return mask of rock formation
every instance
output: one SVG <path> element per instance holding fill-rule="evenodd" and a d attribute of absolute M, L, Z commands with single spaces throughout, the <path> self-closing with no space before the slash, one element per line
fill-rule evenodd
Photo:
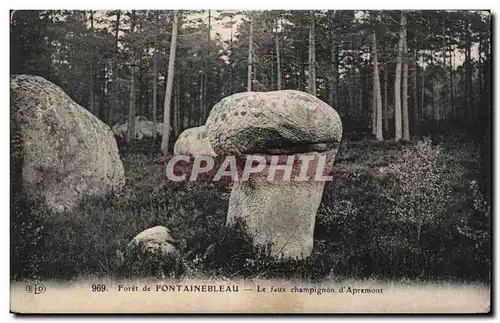
<path fill-rule="evenodd" d="M 153 122 L 141 116 L 137 116 L 135 122 L 135 139 L 141 140 L 147 137 L 149 138 L 153 137 Z M 112 128 L 113 132 L 115 136 L 121 138 L 125 139 L 127 132 L 128 122 L 121 123 L 115 124 Z M 154 136 L 162 136 L 163 132 L 163 123 L 155 123 L 155 129 Z"/>
<path fill-rule="evenodd" d="M 88 111 L 77 104 L 57 86 L 41 77 L 28 75 L 13 75 L 10 82 L 12 124 L 14 142 L 11 144 L 19 172 L 12 176 L 19 176 L 21 189 L 28 198 L 44 200 L 48 207 L 55 211 L 72 210 L 85 196 L 102 196 L 121 189 L 125 183 L 124 170 L 111 129 Z"/>
<path fill-rule="evenodd" d="M 325 158 L 327 168 L 332 167 L 342 136 L 342 124 L 339 116 L 333 108 L 310 94 L 292 90 L 270 92 L 253 92 L 239 93 L 225 98 L 214 106 L 206 122 L 208 140 L 217 155 L 222 156 L 234 155 L 241 159 L 248 155 L 261 155 L 268 159 L 273 156 L 292 156 L 297 157 L 308 155 Z M 227 224 L 232 224 L 238 218 L 244 221 L 255 243 L 259 245 L 271 245 L 273 256 L 288 258 L 303 258 L 309 256 L 313 247 L 313 237 L 316 213 L 320 203 L 325 182 L 312 179 L 305 181 L 269 181 L 264 171 L 247 181 L 237 181 L 233 186 L 230 198 L 227 219 Z"/>

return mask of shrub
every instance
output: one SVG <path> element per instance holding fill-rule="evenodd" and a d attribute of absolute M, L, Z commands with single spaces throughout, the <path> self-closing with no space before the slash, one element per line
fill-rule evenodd
<path fill-rule="evenodd" d="M 442 149 L 438 146 L 432 146 L 430 139 L 426 139 L 415 144 L 414 148 L 404 147 L 400 163 L 392 164 L 383 171 L 386 175 L 385 188 L 382 197 L 387 199 L 391 202 L 388 214 L 392 221 L 400 223 L 407 227 L 407 234 L 410 244 L 419 245 L 422 235 L 422 231 L 431 226 L 436 226 L 441 221 L 445 220 L 447 207 L 450 203 L 451 193 L 451 182 L 446 177 L 446 165 L 442 159 Z"/>
<path fill-rule="evenodd" d="M 140 245 L 133 248 L 128 249 L 124 255 L 118 255 L 118 257 L 124 257 L 121 263 L 118 264 L 116 273 L 114 274 L 124 278 L 141 278 L 145 277 L 170 278 L 178 278 L 185 273 L 186 269 L 182 258 L 178 253 L 173 253 L 165 255 L 155 252 L 151 252 L 143 248 Z"/>
<path fill-rule="evenodd" d="M 327 277 L 365 278 L 373 276 L 381 278 L 446 278 L 451 277 L 488 279 L 490 264 L 490 207 L 481 192 L 474 165 L 478 156 L 467 143 L 437 146 L 426 140 L 415 143 L 346 142 L 344 154 L 335 167 L 334 180 L 326 185 L 316 221 L 314 249 L 310 257 L 300 260 L 294 259 L 279 261 L 268 254 L 269 246 L 255 247 L 242 222 L 233 228 L 225 226 L 230 188 L 225 184 L 206 181 L 175 183 L 165 180 L 164 167 L 156 163 L 151 155 L 130 150 L 123 156 L 127 181 L 125 189 L 116 196 L 84 200 L 75 211 L 56 215 L 51 213 L 40 203 L 25 204 L 22 198 L 11 199 L 11 272 L 17 278 L 31 277 L 68 279 L 83 275 L 114 276 L 201 277 L 292 278 L 319 279 Z M 147 254 L 136 254 L 124 265 L 117 264 L 117 251 L 124 250 L 131 239 L 141 231 L 157 225 L 167 226 L 177 243 L 178 254 L 174 260 Z"/>
<path fill-rule="evenodd" d="M 426 279 L 456 277 L 471 279 L 488 279 L 490 259 L 489 252 L 490 239 L 489 208 L 474 179 L 477 175 L 473 165 L 478 156 L 467 142 L 451 146 L 433 145 L 428 138 L 420 142 L 403 144 L 384 144 L 348 143 L 350 156 L 356 156 L 358 147 L 370 153 L 364 155 L 359 151 L 359 157 L 337 164 L 334 175 L 334 181 L 325 187 L 325 192 L 318 214 L 315 232 L 315 246 L 325 249 L 324 263 L 331 267 L 333 275 L 363 278 L 371 276 L 393 278 L 409 277 Z"/>
<path fill-rule="evenodd" d="M 10 232 L 10 239 L 11 277 L 14 279 L 20 279 L 24 278 L 35 279 L 40 278 L 41 270 L 44 259 L 44 254 L 39 252 L 47 231 L 44 225 L 44 219 L 47 213 L 46 209 L 42 207 L 40 202 L 35 202 L 28 204 L 22 199 L 19 198 L 11 201 Z"/>

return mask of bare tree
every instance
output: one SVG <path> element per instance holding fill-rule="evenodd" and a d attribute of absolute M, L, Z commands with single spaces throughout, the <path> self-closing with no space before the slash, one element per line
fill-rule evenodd
<path fill-rule="evenodd" d="M 422 116 L 425 116 L 424 110 L 425 92 L 425 70 L 426 66 L 425 59 L 422 67 L 421 78 L 421 103 L 420 107 L 421 109 L 420 111 Z M 424 53 L 425 55 L 425 50 Z"/>
<path fill-rule="evenodd" d="M 250 24 L 249 37 L 248 58 L 248 63 L 247 86 L 247 90 L 248 92 L 252 91 L 252 83 L 253 77 L 252 79 L 253 61 L 253 15 L 254 14 L 250 13 Z"/>
<path fill-rule="evenodd" d="M 229 58 L 230 62 L 230 67 L 229 71 L 230 75 L 229 80 L 229 94 L 232 94 L 233 92 L 233 57 L 232 59 L 233 53 L 233 24 L 234 24 L 233 20 L 233 16 L 231 13 L 230 18 L 230 54 Z"/>
<path fill-rule="evenodd" d="M 401 73 L 402 63 L 403 57 L 404 41 L 406 33 L 406 19 L 405 15 L 403 11 L 401 11 L 401 23 L 399 35 L 398 48 L 398 52 L 396 68 L 395 81 L 395 100 L 394 104 L 395 114 L 395 140 L 398 141 L 402 138 L 402 126 L 401 95 Z"/>
<path fill-rule="evenodd" d="M 375 121 L 374 125 L 376 138 L 377 140 L 382 141 L 383 139 L 382 126 L 382 100 L 379 73 L 378 65 L 377 48 L 376 34 L 374 31 L 373 36 L 372 48 L 373 64 L 373 112 L 375 116 Z"/>
<path fill-rule="evenodd" d="M 449 64 L 450 76 L 449 74 L 450 88 L 451 101 L 452 111 L 452 116 L 454 120 L 457 117 L 456 104 L 456 98 L 454 80 L 454 72 L 453 63 L 455 60 L 455 52 L 452 48 L 451 41 L 448 48 L 449 52 Z"/>
<path fill-rule="evenodd" d="M 136 68 L 135 55 L 135 48 L 131 47 L 131 71 L 129 91 L 129 110 L 128 117 L 127 130 L 126 143 L 130 142 L 131 140 L 135 138 L 135 113 L 136 115 L 135 106 L 135 72 Z M 136 22 L 136 17 L 135 10 L 132 10 L 131 15 L 131 27 L 130 34 L 133 35 L 134 33 Z"/>
<path fill-rule="evenodd" d="M 121 14 L 120 10 L 117 10 L 116 17 L 115 28 L 114 32 L 115 34 L 114 45 L 114 49 L 112 61 L 112 68 L 113 74 L 112 81 L 113 87 L 111 93 L 112 100 L 111 101 L 111 106 L 109 107 L 108 116 L 109 123 L 113 123 L 114 115 L 114 109 L 119 106 L 119 102 L 118 93 L 119 89 L 118 66 L 118 47 L 120 24 L 120 18 Z"/>
<path fill-rule="evenodd" d="M 277 77 L 276 75 L 277 83 L 277 90 L 281 90 L 282 88 L 281 66 L 280 57 L 280 56 L 279 35 L 278 37 L 279 29 L 279 18 L 276 19 L 275 28 L 276 28 L 275 35 L 276 54 L 277 72 Z"/>
<path fill-rule="evenodd" d="M 465 115 L 467 120 L 471 120 L 474 115 L 473 106 L 474 106 L 472 93 L 473 87 L 472 88 L 473 79 L 471 51 L 472 44 L 471 23 L 469 19 L 466 23 L 467 29 L 467 33 L 465 45 L 465 68 L 466 72 L 465 79 L 465 104 L 466 108 Z"/>
<path fill-rule="evenodd" d="M 175 65 L 176 49 L 177 39 L 179 24 L 178 10 L 174 10 L 173 22 L 172 27 L 172 34 L 170 48 L 168 67 L 168 71 L 166 89 L 165 93 L 164 108 L 163 129 L 163 133 L 161 145 L 161 149 L 164 154 L 168 153 L 169 142 L 170 126 L 170 113 L 171 101 L 173 85 Z"/>
<path fill-rule="evenodd" d="M 152 95 L 152 117 L 153 127 L 152 132 L 153 136 L 153 144 L 156 138 L 156 132 L 157 124 L 156 126 L 157 110 L 157 92 L 158 72 L 157 68 L 158 58 L 158 54 L 156 50 L 155 50 L 153 54 L 153 71 L 152 90 L 153 94 Z"/>
<path fill-rule="evenodd" d="M 413 76 L 413 121 L 412 119 L 413 125 L 413 135 L 417 138 L 420 134 L 419 119 L 419 115 L 418 92 L 418 74 L 417 76 L 418 70 L 418 63 L 417 65 L 418 57 L 418 43 L 416 43 L 415 46 L 414 52 L 414 56 L 413 69 L 414 67 Z"/>
<path fill-rule="evenodd" d="M 199 125 L 204 124 L 205 121 L 208 115 L 207 110 L 207 103 L 205 102 L 207 98 L 207 90 L 209 81 L 209 77 L 210 63 L 205 58 L 203 65 L 203 72 L 201 76 L 200 91 L 200 116 Z M 210 48 L 211 32 L 211 10 L 208 10 L 208 17 L 207 40 L 207 59 L 211 54 Z"/>
<path fill-rule="evenodd" d="M 371 126 L 372 134 L 376 136 L 377 130 L 377 113 L 378 108 L 377 101 L 377 94 L 375 88 L 375 72 L 374 74 L 372 70 L 373 78 L 372 87 L 372 111 L 371 115 L 372 119 L 371 122 Z M 359 114 L 362 115 L 363 113 L 362 109 L 359 109 Z M 373 52 L 372 54 L 372 59 L 373 57 Z M 374 62 L 373 58 L 372 61 Z"/>
<path fill-rule="evenodd" d="M 334 10 L 330 17 L 331 31 L 330 29 L 331 45 L 331 52 L 330 50 L 331 57 L 330 80 L 331 87 L 329 93 L 328 101 L 331 106 L 338 109 L 337 103 L 338 101 L 338 80 L 339 76 L 338 69 L 338 52 L 337 37 L 335 28 L 333 28 L 335 23 L 335 17 L 337 12 L 338 11 Z"/>
<path fill-rule="evenodd" d="M 452 107 L 450 103 L 450 92 L 448 88 L 450 83 L 449 78 L 450 74 L 448 73 L 446 56 L 447 56 L 446 36 L 446 32 L 445 26 L 447 21 L 445 16 L 443 16 L 442 29 L 442 44 L 443 66 L 443 79 L 444 81 L 442 87 L 442 104 L 445 108 L 445 119 L 451 115 L 452 111 L 451 112 Z M 451 61 L 451 56 L 450 59 Z"/>
<path fill-rule="evenodd" d="M 388 94 L 388 68 L 387 65 L 384 69 L 384 106 L 383 113 L 384 125 L 384 129 L 385 131 L 389 131 L 389 123 Z"/>
<path fill-rule="evenodd" d="M 176 78 L 175 83 L 176 83 L 173 90 L 173 113 L 172 132 L 175 137 L 179 136 L 180 124 L 180 120 L 182 120 L 181 111 L 179 110 L 180 92 L 180 82 L 179 78 Z"/>
<path fill-rule="evenodd" d="M 200 105 L 199 110 L 199 114 L 197 120 L 197 126 L 203 124 L 204 120 L 204 105 L 205 95 L 204 97 L 205 92 L 204 87 L 205 89 L 205 80 L 204 73 L 201 73 L 200 76 L 200 80 L 199 99 L 199 103 Z"/>
<path fill-rule="evenodd" d="M 89 111 L 94 114 L 98 115 L 95 110 L 95 104 L 94 83 L 94 77 L 95 79 L 94 72 L 94 52 L 93 47 L 90 52 L 91 52 L 90 59 L 90 65 L 89 86 Z M 94 29 L 94 15 L 93 10 L 90 10 L 90 30 L 93 35 Z"/>
<path fill-rule="evenodd" d="M 316 70 L 315 47 L 315 14 L 312 9 L 310 12 L 311 21 L 309 31 L 309 80 L 308 89 L 311 94 L 315 96 L 317 95 L 316 84 Z"/>
<path fill-rule="evenodd" d="M 409 124 L 408 93 L 408 70 L 407 49 L 406 28 L 404 28 L 403 49 L 403 73 L 402 102 L 402 113 L 403 135 L 403 140 L 410 140 Z"/>

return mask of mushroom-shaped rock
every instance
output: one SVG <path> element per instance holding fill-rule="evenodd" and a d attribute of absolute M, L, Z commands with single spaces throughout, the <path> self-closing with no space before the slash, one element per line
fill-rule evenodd
<path fill-rule="evenodd" d="M 25 75 L 13 75 L 10 81 L 12 133 L 12 156 L 19 160 L 15 162 L 15 178 L 22 180 L 21 188 L 29 199 L 42 199 L 52 211 L 67 211 L 73 209 L 85 196 L 102 196 L 120 190 L 125 184 L 124 170 L 115 139 L 110 128 L 84 108 L 75 103 L 61 88 L 39 76 Z"/>
<path fill-rule="evenodd" d="M 179 136 L 174 145 L 174 155 L 202 156 L 216 156 L 207 138 L 206 126 L 198 126 L 200 127 L 189 128 L 183 131 Z"/>
<path fill-rule="evenodd" d="M 131 250 L 135 248 L 139 248 L 142 251 L 160 255 L 165 256 L 175 253 L 176 249 L 173 244 L 175 240 L 171 237 L 169 229 L 163 226 L 156 226 L 143 231 L 136 236 L 130 241 L 128 245 L 128 249 Z"/>
<path fill-rule="evenodd" d="M 254 154 L 264 155 L 267 160 L 277 155 L 283 157 L 294 156 L 295 160 L 306 155 L 324 158 L 327 168 L 332 166 L 342 138 L 342 125 L 339 115 L 333 108 L 310 94 L 292 90 L 269 92 L 249 92 L 236 94 L 225 98 L 214 106 L 207 120 L 208 138 L 216 154 L 220 156 L 234 155 L 239 159 Z M 258 245 L 271 245 L 272 254 L 280 258 L 303 258 L 309 256 L 313 247 L 313 238 L 316 213 L 321 201 L 325 181 L 316 181 L 316 176 L 307 180 L 297 181 L 289 180 L 275 181 L 269 180 L 265 173 L 255 175 L 249 182 L 242 179 L 234 183 L 229 202 L 227 224 L 234 224 L 238 218 L 244 221 L 249 233 Z"/>
<path fill-rule="evenodd" d="M 141 116 L 137 116 L 135 120 L 135 139 L 141 140 L 146 137 L 150 138 L 154 136 L 162 136 L 164 124 L 158 122 L 155 124 L 151 121 Z M 112 129 L 115 136 L 121 138 L 125 138 L 128 130 L 128 121 L 123 123 L 118 123 L 113 126 Z"/>

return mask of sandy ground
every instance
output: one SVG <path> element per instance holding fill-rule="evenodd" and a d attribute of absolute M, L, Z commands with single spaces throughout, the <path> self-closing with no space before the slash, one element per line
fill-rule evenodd
<path fill-rule="evenodd" d="M 11 282 L 11 311 L 18 313 L 488 313 L 490 305 L 490 287 L 485 285 L 443 282 L 415 283 L 392 283 L 369 280 L 313 283 L 275 280 L 230 281 L 226 280 L 210 281 L 185 280 L 181 281 L 156 280 L 120 281 L 89 280 L 64 282 L 50 281 L 36 282 Z M 92 284 L 106 284 L 106 291 L 92 291 Z"/>

